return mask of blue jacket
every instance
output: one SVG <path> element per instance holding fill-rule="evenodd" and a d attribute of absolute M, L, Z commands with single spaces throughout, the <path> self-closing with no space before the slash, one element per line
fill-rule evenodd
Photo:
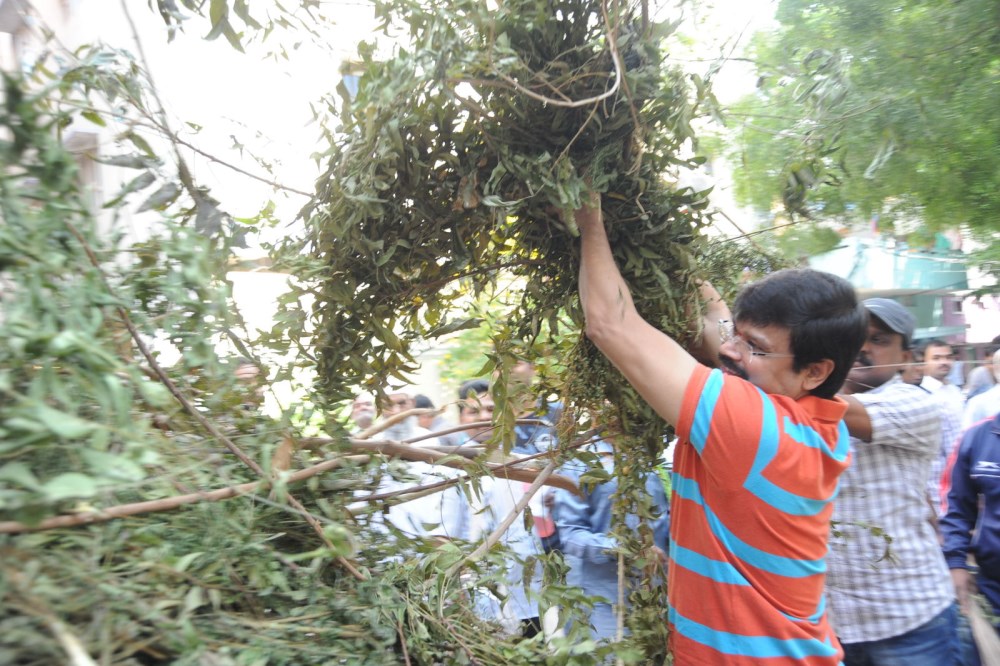
<path fill-rule="evenodd" d="M 581 587 L 587 595 L 604 597 L 611 603 L 617 603 L 618 594 L 617 575 L 617 556 L 613 551 L 617 542 L 610 536 L 612 511 L 612 498 L 617 489 L 617 480 L 613 478 L 595 486 L 590 490 L 581 489 L 581 497 L 562 490 L 557 491 L 555 513 L 563 553 L 568 567 L 567 584 Z M 651 525 L 654 535 L 654 543 L 667 553 L 669 533 L 669 506 L 661 478 L 654 472 L 648 472 L 646 479 L 646 489 L 661 514 Z M 628 515 L 626 525 L 633 530 L 639 526 L 638 516 Z"/>
<path fill-rule="evenodd" d="M 967 568 L 967 554 L 973 553 L 981 575 L 993 581 L 1000 581 L 1000 415 L 967 429 L 961 439 L 950 477 L 951 485 L 947 497 L 947 511 L 940 523 L 944 552 L 949 568 Z M 979 586 L 988 597 L 997 596 L 998 592 Z M 1000 607 L 1000 598 L 989 598 L 995 607 Z M 983 503 L 980 511 L 980 497 Z"/>

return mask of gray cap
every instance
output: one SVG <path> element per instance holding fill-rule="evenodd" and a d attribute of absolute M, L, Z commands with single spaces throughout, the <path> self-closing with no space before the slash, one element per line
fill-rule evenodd
<path fill-rule="evenodd" d="M 886 298 L 870 298 L 863 301 L 865 308 L 880 320 L 891 330 L 903 336 L 903 348 L 909 348 L 914 334 L 916 322 L 915 318 L 908 309 L 896 301 Z"/>

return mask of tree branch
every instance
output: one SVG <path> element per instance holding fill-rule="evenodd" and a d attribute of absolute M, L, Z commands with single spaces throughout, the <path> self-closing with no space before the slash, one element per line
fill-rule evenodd
<path fill-rule="evenodd" d="M 273 482 L 266 479 L 208 491 L 203 491 L 142 502 L 114 506 L 92 511 L 51 517 L 33 525 L 14 521 L 0 522 L 0 534 L 10 534 L 41 531 L 58 528 L 95 524 L 130 516 L 167 511 L 191 504 L 202 502 L 214 502 L 237 497 L 265 490 L 271 487 Z M 288 476 L 287 483 L 295 483 L 336 468 L 348 462 L 364 462 L 370 456 L 349 456 L 329 460 L 298 471 Z"/>
<path fill-rule="evenodd" d="M 525 509 L 539 488 L 544 485 L 556 469 L 557 461 L 553 459 L 538 475 L 511 511 L 482 544 L 466 557 L 451 567 L 447 572 L 447 576 L 454 576 L 467 564 L 481 558 L 498 542 L 517 518 Z"/>

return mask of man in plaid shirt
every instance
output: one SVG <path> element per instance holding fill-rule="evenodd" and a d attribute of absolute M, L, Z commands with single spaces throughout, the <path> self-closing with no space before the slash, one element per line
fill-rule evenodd
<path fill-rule="evenodd" d="M 935 398 L 920 388 L 902 381 L 899 370 L 912 360 L 911 346 L 915 320 L 905 307 L 890 299 L 874 298 L 863 301 L 870 316 L 868 337 L 843 389 L 849 406 L 845 421 L 851 434 L 852 462 L 843 476 L 834 509 L 827 584 L 832 624 L 845 651 L 844 666 L 905 663 L 909 666 L 943 666 L 959 663 L 958 612 L 947 566 L 943 558 L 926 493 L 929 471 L 940 447 L 940 414 Z"/>

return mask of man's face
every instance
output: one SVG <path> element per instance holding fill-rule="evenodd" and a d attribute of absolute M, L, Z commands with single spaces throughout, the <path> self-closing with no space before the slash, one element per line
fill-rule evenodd
<path fill-rule="evenodd" d="M 369 395 L 360 395 L 355 398 L 351 408 L 351 419 L 359 428 L 364 429 L 368 428 L 372 423 L 374 419 L 374 399 Z"/>
<path fill-rule="evenodd" d="M 950 345 L 930 345 L 926 347 L 924 354 L 924 373 L 940 381 L 944 381 L 953 368 L 954 360 L 954 355 Z"/>
<path fill-rule="evenodd" d="M 247 398 L 247 404 L 259 406 L 263 403 L 264 397 L 264 385 L 261 370 L 258 366 L 250 364 L 242 364 L 236 368 L 234 374 L 237 381 L 245 393 Z"/>
<path fill-rule="evenodd" d="M 382 402 L 380 412 L 383 420 L 387 420 L 401 413 L 414 408 L 414 399 L 406 392 L 395 392 L 387 395 L 386 401 Z M 411 437 L 415 434 L 416 418 L 411 416 L 383 429 L 382 433 L 386 439 L 401 441 Z"/>
<path fill-rule="evenodd" d="M 494 408 L 494 402 L 490 394 L 484 394 L 480 396 L 469 396 L 460 412 L 459 419 L 461 425 L 475 422 L 488 421 L 492 419 Z M 488 425 L 470 428 L 465 431 L 475 442 L 485 442 L 493 435 L 493 428 Z"/>
<path fill-rule="evenodd" d="M 845 386 L 845 392 L 854 393 L 863 393 L 878 387 L 890 380 L 901 370 L 901 366 L 911 360 L 911 353 L 903 348 L 903 336 L 887 328 L 877 317 L 872 316 L 869 321 L 867 337 L 849 374 Z"/>
<path fill-rule="evenodd" d="M 787 328 L 776 326 L 759 326 L 744 322 L 737 322 L 732 338 L 723 342 L 719 349 L 719 360 L 723 371 L 746 379 L 768 394 L 788 396 L 797 399 L 807 394 L 814 386 L 808 385 L 808 369 L 794 370 L 790 342 L 790 333 Z"/>
<path fill-rule="evenodd" d="M 381 413 L 384 419 L 395 415 L 413 408 L 413 399 L 406 392 L 395 392 L 387 395 L 387 400 L 382 403 Z"/>
<path fill-rule="evenodd" d="M 915 353 L 913 353 L 911 362 L 904 367 L 901 373 L 901 376 L 904 382 L 915 385 L 919 385 L 924 377 L 924 368 L 921 358 Z"/>

